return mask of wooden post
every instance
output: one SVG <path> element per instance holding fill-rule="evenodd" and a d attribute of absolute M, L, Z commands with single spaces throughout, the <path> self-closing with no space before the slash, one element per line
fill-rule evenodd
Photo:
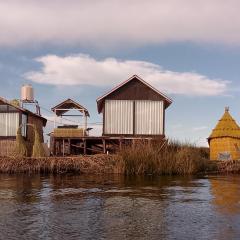
<path fill-rule="evenodd" d="M 122 150 L 122 139 L 119 139 L 119 149 Z"/>
<path fill-rule="evenodd" d="M 152 140 L 150 139 L 148 139 L 148 147 L 150 147 L 152 142 Z"/>
<path fill-rule="evenodd" d="M 55 115 L 54 116 L 54 130 L 56 127 L 56 116 L 57 118 L 56 112 L 56 108 L 54 111 Z"/>
<path fill-rule="evenodd" d="M 53 143 L 52 150 L 52 154 L 55 155 L 56 155 L 56 142 L 54 137 L 52 137 L 52 145 Z"/>
<path fill-rule="evenodd" d="M 87 147 L 86 140 L 83 140 L 84 146 L 84 155 L 88 154 L 87 153 Z"/>
<path fill-rule="evenodd" d="M 105 155 L 106 151 L 106 140 L 105 139 L 101 140 L 103 141 L 103 152 Z"/>
<path fill-rule="evenodd" d="M 134 150 L 136 143 L 135 139 L 132 139 L 132 147 Z"/>
<path fill-rule="evenodd" d="M 85 110 L 84 112 L 84 136 L 86 134 L 87 126 L 87 116 Z"/>
<path fill-rule="evenodd" d="M 69 137 L 68 140 L 69 151 L 68 152 L 70 156 L 71 154 L 71 141 Z"/>
<path fill-rule="evenodd" d="M 62 147 L 63 153 L 63 157 L 65 154 L 65 142 L 63 138 L 63 149 Z"/>

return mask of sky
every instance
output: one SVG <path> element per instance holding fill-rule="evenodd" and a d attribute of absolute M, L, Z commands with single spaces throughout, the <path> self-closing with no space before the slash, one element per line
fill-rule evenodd
<path fill-rule="evenodd" d="M 50 120 L 45 133 L 51 132 L 53 115 L 49 109 L 67 98 L 71 98 L 89 109 L 90 115 L 89 124 L 93 127 L 92 134 L 101 134 L 102 115 L 97 114 L 96 99 L 119 83 L 136 74 L 173 99 L 173 103 L 166 111 L 166 134 L 169 138 L 191 143 L 201 146 L 207 146 L 207 138 L 224 112 L 224 108 L 229 105 L 232 116 L 240 123 L 239 97 L 240 89 L 240 15 L 240 0 L 150 0 L 123 0 L 119 1 L 113 0 L 43 0 L 39 1 L 35 0 L 0 0 L 0 96 L 10 99 L 19 98 L 21 85 L 28 83 L 34 87 L 36 99 L 42 108 L 42 115 Z"/>

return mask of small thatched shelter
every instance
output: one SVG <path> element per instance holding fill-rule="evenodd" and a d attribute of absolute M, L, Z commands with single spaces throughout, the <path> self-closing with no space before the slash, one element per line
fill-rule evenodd
<path fill-rule="evenodd" d="M 232 117 L 229 112 L 229 108 L 225 108 L 225 112 L 221 119 L 219 121 L 215 128 L 213 130 L 208 140 L 210 148 L 210 159 L 213 160 L 235 160 L 240 159 L 240 127 Z"/>

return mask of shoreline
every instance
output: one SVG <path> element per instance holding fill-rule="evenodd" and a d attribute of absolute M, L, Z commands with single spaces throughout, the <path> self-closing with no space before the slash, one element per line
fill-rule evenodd
<path fill-rule="evenodd" d="M 33 158 L 2 157 L 0 157 L 0 173 L 16 174 L 19 173 L 47 173 L 62 174 L 66 173 L 87 174 L 125 174 L 124 167 L 119 155 L 115 154 L 110 155 L 102 154 L 98 154 L 94 155 L 85 155 L 69 157 L 55 157 Z M 211 174 L 224 174 L 231 173 L 240 174 L 240 160 L 233 161 L 207 161 L 204 171 L 193 173 L 195 174 L 185 174 L 188 175 Z M 149 175 L 147 174 L 132 174 L 135 175 Z M 182 174 L 171 174 L 174 175 L 184 175 Z M 155 175 L 161 175 L 160 173 Z M 161 174 L 164 175 L 169 175 L 167 174 Z"/>
<path fill-rule="evenodd" d="M 73 157 L 51 157 L 35 158 L 27 157 L 23 158 L 15 157 L 0 157 L 0 173 L 8 173 L 12 174 L 17 173 L 52 173 L 56 174 L 69 173 L 71 172 L 80 174 L 87 173 L 94 173 L 98 174 L 105 173 L 116 173 L 114 167 L 114 162 L 115 156 L 113 155 L 99 154 L 97 155 L 88 155 Z"/>

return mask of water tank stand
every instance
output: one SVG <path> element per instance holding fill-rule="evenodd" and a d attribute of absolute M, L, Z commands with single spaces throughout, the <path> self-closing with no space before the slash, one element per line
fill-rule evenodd
<path fill-rule="evenodd" d="M 22 108 L 27 108 L 23 105 L 34 105 L 36 110 L 36 112 L 35 113 L 40 116 L 41 116 L 40 106 L 39 105 L 38 101 L 34 100 L 36 101 L 23 100 L 20 100 L 20 104 Z"/>

